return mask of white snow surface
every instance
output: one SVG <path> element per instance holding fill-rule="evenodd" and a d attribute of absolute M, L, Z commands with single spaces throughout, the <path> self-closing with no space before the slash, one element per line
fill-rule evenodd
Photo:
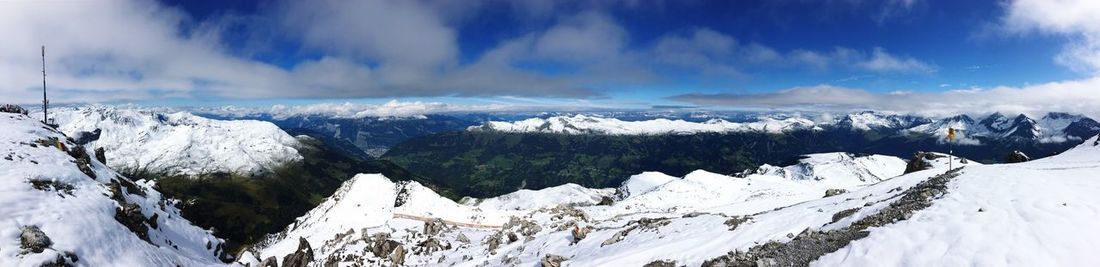
<path fill-rule="evenodd" d="M 123 187 L 121 196 L 126 202 L 138 205 L 146 219 L 156 215 L 158 227 L 148 231 L 150 243 L 141 239 L 114 218 L 118 205 L 107 186 L 113 181 L 129 180 L 92 158 L 89 166 L 95 178 L 81 172 L 74 158 L 57 147 L 37 144 L 36 141 L 54 138 L 63 142 L 67 150 L 77 149 L 64 135 L 27 116 L 0 112 L 0 158 L 0 195 L 0 266 L 37 266 L 54 260 L 65 252 L 72 252 L 78 257 L 77 266 L 204 266 L 223 265 L 214 254 L 222 242 L 208 231 L 195 226 L 183 218 L 174 206 L 175 201 L 165 198 L 148 183 L 136 183 L 134 188 L 144 191 L 144 196 Z M 25 253 L 20 247 L 20 229 L 24 226 L 37 226 L 54 243 L 42 253 Z M 36 189 L 30 181 L 47 181 L 57 185 Z M 62 188 L 71 186 L 71 192 Z"/>
<path fill-rule="evenodd" d="M 822 153 L 805 155 L 803 159 L 800 159 L 798 164 L 784 167 L 779 167 L 766 164 L 758 167 L 754 174 L 778 176 L 797 181 L 816 180 L 819 185 L 835 188 L 853 188 L 871 184 L 903 174 L 906 166 L 906 161 L 897 157 L 881 155 L 873 155 L 859 156 L 848 153 L 838 152 Z"/>
<path fill-rule="evenodd" d="M 63 132 L 73 135 L 79 132 L 90 132 L 98 129 L 102 130 L 99 140 L 89 143 L 88 147 L 105 147 L 107 163 L 113 168 L 121 170 L 148 171 L 173 175 L 196 175 L 222 172 L 249 175 L 267 172 L 281 165 L 301 160 L 302 156 L 298 153 L 301 143 L 296 139 L 269 122 L 246 120 L 234 120 L 230 121 L 207 119 L 183 112 L 165 113 L 137 108 L 122 108 L 107 106 L 88 106 L 76 108 L 64 108 L 51 112 Z"/>
<path fill-rule="evenodd" d="M 853 191 L 878 186 L 877 192 L 915 183 L 935 173 L 930 171 L 902 183 L 876 185 L 890 181 L 889 177 L 863 183 L 825 183 L 848 178 L 831 176 L 869 171 L 825 171 L 817 174 L 818 179 L 794 179 L 784 176 L 756 174 L 742 178 L 695 170 L 681 179 L 652 171 L 633 176 L 617 189 L 590 189 L 570 184 L 538 190 L 523 190 L 495 198 L 469 199 L 455 203 L 414 182 L 392 182 L 379 174 L 359 175 L 344 184 L 335 195 L 282 232 L 256 247 L 256 257 L 242 260 L 250 263 L 270 256 L 279 259 L 297 249 L 299 237 L 304 237 L 311 245 L 318 263 L 330 258 L 352 259 L 340 265 L 387 265 L 389 260 L 374 256 L 365 237 L 384 232 L 411 251 L 406 257 L 404 264 L 418 266 L 455 265 L 459 266 L 525 264 L 536 264 L 545 252 L 567 256 L 573 266 L 639 266 L 656 259 L 668 258 L 690 266 L 740 247 L 747 247 L 759 241 L 784 238 L 786 234 L 821 225 L 844 206 L 831 207 L 824 211 L 807 212 L 827 205 L 819 203 L 790 212 L 779 213 L 784 207 L 822 201 L 837 202 L 846 199 L 838 196 L 823 199 L 825 190 L 836 186 Z M 803 164 L 825 164 L 822 170 L 834 168 L 878 168 L 895 167 L 894 173 L 900 174 L 905 165 L 893 164 L 900 159 L 878 156 L 867 157 L 866 161 L 886 161 L 881 166 L 874 164 L 840 164 L 836 162 L 859 160 L 842 153 L 809 155 Z M 783 214 L 782 223 L 765 223 L 743 237 L 722 224 L 729 216 L 759 214 Z M 670 218 L 671 223 L 656 230 L 635 230 L 623 241 L 605 246 L 600 244 L 616 233 L 630 227 L 627 223 L 642 218 Z M 508 232 L 521 231 L 510 220 L 529 221 L 539 226 L 538 231 L 530 236 L 519 235 L 519 241 L 507 242 Z M 454 227 L 434 237 L 423 234 L 424 224 L 437 218 Z M 420 245 L 430 240 L 437 240 L 451 245 L 453 249 L 424 254 Z M 571 246 L 573 225 L 593 229 L 588 237 Z M 622 198 L 609 205 L 595 205 L 603 197 L 614 194 Z M 491 253 L 486 240 L 502 237 L 501 245 Z M 847 206 L 862 206 L 865 202 L 860 200 L 850 201 Z M 458 240 L 460 234 L 471 241 L 467 243 Z"/>
<path fill-rule="evenodd" d="M 1095 253 L 1094 240 L 1100 239 L 1100 230 L 1093 227 L 1100 218 L 1100 149 L 1095 137 L 1081 145 L 1059 155 L 1022 163 L 965 167 L 961 175 L 949 183 L 948 194 L 908 220 L 873 229 L 867 238 L 855 241 L 837 252 L 819 258 L 816 264 L 822 266 L 1092 266 L 1100 261 L 1100 254 Z"/>
<path fill-rule="evenodd" d="M 575 184 L 570 183 L 568 184 L 537 190 L 522 189 L 515 192 L 491 198 L 481 199 L 466 197 L 461 202 L 461 204 L 475 206 L 485 209 L 508 210 L 534 210 L 542 208 L 550 208 L 563 204 L 588 206 L 597 204 L 606 197 L 610 198 L 616 193 L 615 189 L 591 189 Z"/>

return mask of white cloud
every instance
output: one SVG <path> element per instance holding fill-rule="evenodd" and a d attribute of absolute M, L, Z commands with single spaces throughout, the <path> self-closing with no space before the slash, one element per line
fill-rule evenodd
<path fill-rule="evenodd" d="M 357 104 L 348 102 L 342 103 L 326 103 L 306 105 L 276 105 L 260 107 L 246 107 L 228 106 L 212 108 L 196 108 L 191 110 L 198 113 L 223 115 L 242 116 L 270 115 L 276 118 L 284 118 L 296 116 L 321 115 L 342 118 L 387 117 L 414 117 L 431 114 L 454 112 L 486 112 L 516 110 L 519 106 L 502 104 L 476 105 L 462 105 L 437 102 L 423 102 L 419 101 L 407 102 L 392 100 L 382 104 Z"/>
<path fill-rule="evenodd" d="M 876 50 L 868 53 L 844 48 L 827 51 L 796 50 L 784 53 L 757 43 L 742 44 L 731 36 L 706 28 L 675 31 L 650 40 L 634 40 L 628 31 L 598 7 L 610 5 L 633 6 L 637 3 L 613 1 L 594 3 L 578 2 L 579 7 L 597 6 L 586 11 L 545 18 L 551 22 L 505 40 L 473 60 L 462 60 L 455 23 L 483 8 L 481 2 L 464 5 L 445 1 L 341 1 L 279 2 L 253 19 L 273 23 L 270 32 L 303 42 L 306 52 L 321 55 L 285 66 L 268 63 L 236 50 L 219 38 L 233 32 L 218 19 L 197 22 L 180 11 L 152 2 L 126 0 L 101 2 L 65 2 L 37 1 L 0 3 L 0 31 L 5 35 L 0 47 L 0 102 L 34 103 L 40 93 L 39 45 L 47 45 L 50 97 L 55 103 L 176 98 L 305 98 L 443 96 L 514 96 L 587 98 L 601 95 L 597 89 L 638 85 L 671 85 L 681 78 L 724 81 L 742 78 L 741 68 L 757 64 L 819 68 L 843 67 L 872 72 L 903 72 L 916 66 L 931 66 L 910 57 L 895 56 Z M 530 67 L 561 63 L 563 71 L 556 73 Z M 552 4 L 544 8 L 557 15 L 569 5 Z M 540 0 L 523 5 L 538 14 Z"/>
<path fill-rule="evenodd" d="M 1100 2 L 1092 0 L 1011 0 L 1006 7 L 1006 14 L 1002 19 L 1001 23 L 1004 30 L 1014 33 L 1022 33 L 1035 32 L 1060 35 L 1066 36 L 1069 40 L 1061 53 L 1055 58 L 1056 62 L 1076 71 L 1095 74 L 1100 74 Z"/>
<path fill-rule="evenodd" d="M 1100 77 L 1079 80 L 1047 83 L 1021 87 L 1010 87 L 976 88 L 938 92 L 905 92 L 875 93 L 864 90 L 823 85 L 808 87 L 798 87 L 772 93 L 752 94 L 692 94 L 676 96 L 670 99 L 719 108 L 755 108 L 818 111 L 826 110 L 839 111 L 861 110 L 866 109 L 907 113 L 935 116 L 955 114 L 979 114 L 997 111 L 1011 113 L 1021 113 L 1037 115 L 1047 112 L 1068 112 L 1079 113 L 1100 118 L 1100 94 L 1095 90 L 1100 87 Z"/>
<path fill-rule="evenodd" d="M 935 67 L 910 57 L 900 57 L 889 54 L 883 48 L 875 48 L 869 58 L 862 62 L 857 63 L 858 67 L 877 72 L 907 72 L 926 73 L 936 71 Z"/>

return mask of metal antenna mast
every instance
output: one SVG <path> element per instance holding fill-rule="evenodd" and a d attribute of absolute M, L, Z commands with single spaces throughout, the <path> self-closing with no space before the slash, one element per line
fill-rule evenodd
<path fill-rule="evenodd" d="M 46 80 L 45 57 L 45 48 L 46 47 L 42 46 L 42 63 L 43 85 L 43 123 L 49 124 L 48 117 L 48 104 L 49 102 L 47 98 L 46 91 Z"/>

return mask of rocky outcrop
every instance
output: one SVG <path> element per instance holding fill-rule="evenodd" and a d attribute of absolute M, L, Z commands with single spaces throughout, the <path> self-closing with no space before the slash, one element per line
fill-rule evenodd
<path fill-rule="evenodd" d="M 74 140 L 76 144 L 80 145 L 84 145 L 89 143 L 100 139 L 102 133 L 102 129 L 96 129 L 90 132 L 86 131 L 78 132 L 72 135 Z"/>
<path fill-rule="evenodd" d="M 299 237 L 299 246 L 297 250 L 293 253 L 284 256 L 283 261 L 283 267 L 307 267 L 313 260 L 314 255 L 313 250 L 306 239 Z"/>
<path fill-rule="evenodd" d="M 931 152 L 917 151 L 909 161 L 904 172 L 905 174 L 919 171 L 928 169 L 932 167 L 931 160 L 944 157 Z"/>
<path fill-rule="evenodd" d="M 28 115 L 28 110 L 20 106 L 11 104 L 4 104 L 0 105 L 0 112 L 7 113 L 13 113 L 17 114 Z"/>
<path fill-rule="evenodd" d="M 278 267 L 278 265 L 276 257 L 272 256 L 267 258 L 260 262 L 258 267 Z"/>
<path fill-rule="evenodd" d="M 1015 150 L 1006 157 L 1005 162 L 1006 163 L 1015 163 L 1026 162 L 1030 160 L 1030 157 L 1025 154 L 1021 151 Z"/>
<path fill-rule="evenodd" d="M 95 158 L 100 162 L 106 165 L 107 164 L 107 160 L 105 154 L 105 148 L 101 147 L 100 148 L 96 148 L 94 152 L 95 154 Z"/>
<path fill-rule="evenodd" d="M 139 205 L 131 203 L 120 203 L 121 206 L 116 208 L 115 219 L 141 239 L 151 244 L 148 233 L 149 229 L 146 223 L 146 219 L 142 213 L 142 209 Z"/>
<path fill-rule="evenodd" d="M 829 197 L 838 195 L 843 194 L 849 192 L 845 189 L 827 189 L 825 192 L 825 196 L 823 197 Z"/>
<path fill-rule="evenodd" d="M 643 265 L 643 267 L 677 267 L 675 263 L 675 261 L 667 260 L 657 260 L 652 262 Z"/>
<path fill-rule="evenodd" d="M 434 220 L 425 222 L 423 229 L 424 234 L 430 236 L 435 236 L 447 230 L 447 226 L 441 219 L 437 218 Z"/>

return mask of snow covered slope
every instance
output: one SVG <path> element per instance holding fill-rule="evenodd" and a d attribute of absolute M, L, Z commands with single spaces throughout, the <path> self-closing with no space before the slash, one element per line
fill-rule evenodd
<path fill-rule="evenodd" d="M 823 266 L 849 265 L 860 266 L 903 265 L 916 266 L 948 265 L 961 266 L 1088 266 L 1100 262 L 1100 254 L 1096 254 L 1093 240 L 1100 238 L 1100 231 L 1093 227 L 1100 218 L 1100 153 L 1100 144 L 1095 137 L 1077 147 L 1059 155 L 1024 163 L 966 167 L 948 186 L 947 195 L 907 220 L 871 230 L 868 236 L 819 259 L 817 263 Z"/>
<path fill-rule="evenodd" d="M 412 265 L 501 265 L 539 261 L 538 257 L 527 259 L 514 257 L 542 249 L 570 249 L 599 251 L 603 241 L 612 237 L 602 236 L 591 244 L 570 246 L 574 229 L 615 235 L 614 230 L 634 227 L 627 222 L 649 217 L 696 218 L 720 218 L 758 213 L 822 198 L 829 189 L 855 190 L 887 178 L 890 173 L 900 174 L 906 166 L 900 159 L 880 156 L 854 157 L 842 153 L 812 154 L 799 164 L 819 171 L 806 176 L 756 174 L 740 177 L 697 171 L 680 178 L 652 172 L 633 176 L 616 189 L 590 189 L 571 184 L 539 190 L 523 190 L 489 199 L 465 199 L 461 204 L 452 202 L 414 182 L 393 182 L 380 175 L 357 175 L 317 208 L 280 233 L 254 248 L 255 257 L 242 259 L 242 263 L 258 264 L 260 260 L 269 259 L 282 262 L 301 248 L 301 239 L 309 244 L 315 264 L 338 262 L 345 265 L 383 265 L 396 262 Z M 841 177 L 852 173 L 863 175 L 867 181 L 856 183 L 859 178 Z M 580 264 L 584 266 L 618 263 L 595 261 Z M 642 248 L 616 248 L 625 252 Z M 712 254 L 722 254 L 722 250 L 714 250 Z M 846 168 L 875 170 L 840 170 Z"/>
<path fill-rule="evenodd" d="M 114 169 L 132 171 L 146 171 L 176 175 L 192 175 L 225 172 L 247 175 L 269 171 L 278 166 L 303 159 L 296 149 L 301 145 L 296 139 L 269 122 L 253 121 L 225 121 L 208 119 L 181 112 L 166 114 L 148 110 L 102 106 L 90 106 L 78 108 L 60 109 L 52 113 L 62 131 L 70 135 L 85 132 L 101 131 L 98 141 L 89 142 L 88 147 L 105 147 L 107 163 Z"/>
<path fill-rule="evenodd" d="M 475 206 L 485 209 L 508 210 L 533 210 L 541 208 L 551 208 L 555 206 L 564 204 L 588 206 L 598 204 L 606 198 L 610 199 L 617 192 L 613 189 L 591 189 L 575 184 L 570 183 L 564 185 L 535 190 L 524 189 L 511 193 L 496 197 L 484 199 L 480 199 L 467 197 L 461 201 L 461 204 Z"/>
<path fill-rule="evenodd" d="M 934 157 L 931 169 L 913 172 L 832 196 L 812 198 L 792 203 L 770 203 L 773 208 L 754 211 L 729 208 L 745 201 L 690 212 L 643 209 L 624 212 L 615 208 L 646 196 L 669 196 L 651 199 L 648 203 L 666 202 L 704 193 L 701 188 L 727 193 L 745 192 L 736 186 L 759 186 L 771 182 L 790 187 L 801 181 L 772 176 L 773 181 L 750 177 L 739 178 L 700 172 L 682 178 L 664 177 L 650 172 L 623 186 L 638 191 L 608 206 L 563 206 L 522 211 L 497 211 L 423 205 L 417 205 L 419 214 L 452 209 L 472 216 L 467 221 L 450 214 L 440 221 L 427 217 L 397 215 L 394 201 L 408 205 L 419 200 L 399 197 L 400 187 L 379 176 L 359 176 L 352 183 L 364 183 L 343 196 L 362 196 L 365 201 L 344 204 L 349 209 L 328 214 L 332 218 L 309 220 L 342 222 L 361 213 L 370 213 L 370 224 L 345 225 L 306 239 L 314 249 L 311 259 L 316 264 L 334 263 L 340 266 L 401 264 L 417 266 L 489 266 L 553 264 L 572 266 L 640 266 L 654 262 L 677 266 L 735 266 L 765 264 L 784 266 L 1088 266 L 1100 261 L 1091 242 L 1100 238 L 1100 231 L 1093 226 L 1100 216 L 1100 140 L 1095 137 L 1062 154 L 1024 163 L 991 165 L 971 163 L 951 171 L 945 168 L 947 157 Z M 280 257 L 294 251 L 293 245 L 259 247 L 260 255 Z M 422 190 L 427 198 L 418 201 L 440 199 Z M 299 244 L 288 237 L 279 243 Z M 962 160 L 954 157 L 954 166 L 963 166 Z M 259 258 L 248 258 L 246 262 L 258 262 Z"/>
<path fill-rule="evenodd" d="M 906 161 L 896 157 L 880 155 L 871 155 L 861 156 L 840 152 L 822 153 L 805 155 L 797 164 L 784 167 L 779 167 L 766 164 L 749 173 L 754 174 L 778 176 L 793 180 L 814 180 L 825 186 L 833 188 L 852 188 L 871 184 L 903 174 L 906 165 Z"/>
<path fill-rule="evenodd" d="M 165 198 L 148 183 L 136 183 L 108 168 L 90 155 L 91 151 L 75 144 L 64 135 L 25 115 L 0 113 L 0 170 L 0 266 L 40 266 L 44 264 L 74 264 L 78 266 L 190 266 L 224 265 L 217 259 L 223 243 L 208 231 L 195 226 L 181 217 L 172 200 Z"/>

